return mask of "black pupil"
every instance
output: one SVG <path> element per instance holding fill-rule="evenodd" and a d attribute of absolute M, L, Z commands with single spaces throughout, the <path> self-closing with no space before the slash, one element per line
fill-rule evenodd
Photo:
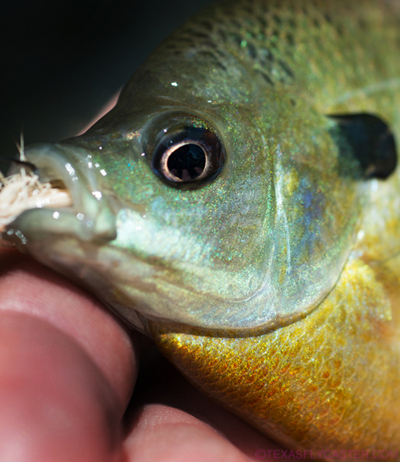
<path fill-rule="evenodd" d="M 169 157 L 167 163 L 168 170 L 176 177 L 184 181 L 190 181 L 200 176 L 204 171 L 206 160 L 206 156 L 203 148 L 196 144 L 190 144 L 188 143 L 176 149 Z"/>

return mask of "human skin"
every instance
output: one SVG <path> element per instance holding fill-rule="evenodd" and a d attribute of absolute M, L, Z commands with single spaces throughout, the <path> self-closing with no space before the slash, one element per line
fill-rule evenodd
<path fill-rule="evenodd" d="M 257 450 L 278 449 L 276 445 L 245 423 L 203 396 L 187 382 L 164 360 L 155 354 L 150 340 L 128 329 L 90 295 L 27 257 L 9 249 L 0 249 L 0 460 L 28 462 L 138 461 L 177 462 L 190 460 L 194 462 L 230 461 L 234 462 L 266 460 L 264 451 L 255 456 Z M 139 352 L 142 348 L 144 376 L 136 392 L 134 388 L 139 367 Z"/>

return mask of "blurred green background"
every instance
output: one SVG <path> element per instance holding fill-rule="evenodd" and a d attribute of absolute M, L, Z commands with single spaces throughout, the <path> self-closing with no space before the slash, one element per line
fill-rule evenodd
<path fill-rule="evenodd" d="M 150 0 L 146 1 L 124 0 L 23 0 L 5 3 L 0 9 L 0 157 L 13 157 L 18 153 L 15 144 L 22 130 L 24 134 L 25 144 L 41 141 L 52 142 L 72 136 L 80 131 L 121 87 L 150 52 L 179 25 L 196 12 L 218 0 L 176 0 L 170 1 Z M 7 164 L 0 161 L 0 168 L 5 171 Z"/>

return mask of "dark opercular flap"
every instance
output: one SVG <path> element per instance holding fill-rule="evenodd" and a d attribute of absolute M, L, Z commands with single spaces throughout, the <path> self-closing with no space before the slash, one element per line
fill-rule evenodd
<path fill-rule="evenodd" d="M 365 178 L 375 178 L 384 179 L 388 178 L 395 169 L 397 164 L 397 155 L 395 139 L 388 125 L 380 117 L 365 113 L 358 114 L 334 115 L 328 115 L 337 122 L 340 131 L 350 145 L 364 172 Z"/>

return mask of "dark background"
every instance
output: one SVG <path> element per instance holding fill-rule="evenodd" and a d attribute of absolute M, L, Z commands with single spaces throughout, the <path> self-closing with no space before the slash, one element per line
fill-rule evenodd
<path fill-rule="evenodd" d="M 14 157 L 17 152 L 15 144 L 22 129 L 26 145 L 38 141 L 53 142 L 73 135 L 79 132 L 120 88 L 154 48 L 178 26 L 193 14 L 217 0 L 150 0 L 146 1 L 128 0 L 17 0 L 13 2 L 4 2 L 0 10 L 0 157 Z M 0 168 L 5 169 L 7 164 L 0 162 Z"/>

